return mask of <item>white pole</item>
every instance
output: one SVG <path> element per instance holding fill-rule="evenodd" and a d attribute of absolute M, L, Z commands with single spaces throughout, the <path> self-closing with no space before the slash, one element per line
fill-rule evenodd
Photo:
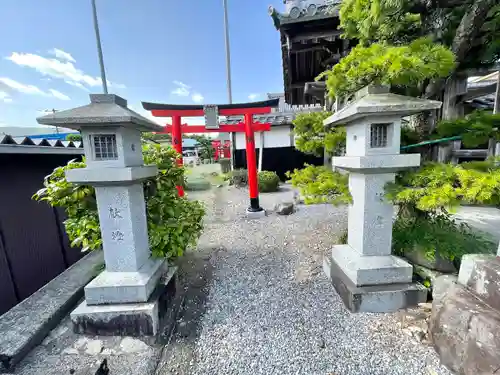
<path fill-rule="evenodd" d="M 227 84 L 228 98 L 229 104 L 232 104 L 232 96 L 231 73 L 231 64 L 230 51 L 229 28 L 228 19 L 227 0 L 223 0 L 224 18 L 225 45 L 226 59 L 226 70 Z"/>
<path fill-rule="evenodd" d="M 224 20 L 225 45 L 226 61 L 226 80 L 228 96 L 228 103 L 232 105 L 232 93 L 231 70 L 230 43 L 229 34 L 228 12 L 227 5 L 227 0 L 223 0 Z M 236 137 L 235 133 L 230 133 L 231 149 L 231 154 L 230 152 L 231 160 L 231 167 L 233 171 L 235 168 L 235 162 L 236 142 Z"/>
<path fill-rule="evenodd" d="M 260 132 L 260 143 L 259 152 L 258 171 L 261 172 L 262 170 L 263 157 L 264 143 L 264 132 Z"/>
<path fill-rule="evenodd" d="M 101 74 L 101 77 L 103 89 L 104 94 L 108 94 L 107 82 L 105 72 L 103 57 L 101 42 L 99 29 L 97 15 L 96 5 L 95 0 L 92 0 L 93 16 L 95 35 L 96 33 L 96 41 L 98 53 L 99 62 Z"/>

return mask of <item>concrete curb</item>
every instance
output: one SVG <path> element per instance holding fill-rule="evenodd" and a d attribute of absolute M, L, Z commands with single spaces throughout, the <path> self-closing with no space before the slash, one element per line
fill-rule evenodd
<path fill-rule="evenodd" d="M 0 364 L 0 373 L 10 370 L 26 356 L 30 350 L 42 342 L 49 332 L 57 326 L 61 320 L 76 304 L 83 296 L 83 287 L 97 275 L 96 267 L 104 262 L 102 251 L 94 251 L 83 258 L 55 278 L 29 297 L 15 306 L 0 317 Z"/>

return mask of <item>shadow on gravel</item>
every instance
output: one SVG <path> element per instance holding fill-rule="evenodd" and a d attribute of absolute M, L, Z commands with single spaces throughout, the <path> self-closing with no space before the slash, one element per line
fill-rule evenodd
<path fill-rule="evenodd" d="M 194 354 L 195 344 L 200 332 L 199 329 L 201 319 L 205 312 L 206 308 L 205 306 L 213 273 L 213 268 L 210 259 L 215 253 L 222 250 L 220 247 L 201 249 L 187 253 L 178 261 L 179 271 L 179 286 L 184 289 L 181 291 L 183 300 L 174 329 L 169 341 L 168 337 L 165 338 L 165 346 L 156 371 L 156 375 L 185 374 L 189 374 L 190 362 L 194 361 Z"/>

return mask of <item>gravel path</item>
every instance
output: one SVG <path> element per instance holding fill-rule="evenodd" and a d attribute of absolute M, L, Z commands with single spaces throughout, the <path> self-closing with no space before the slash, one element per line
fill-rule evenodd
<path fill-rule="evenodd" d="M 341 230 L 346 227 L 346 210 L 328 205 L 300 206 L 298 212 L 288 217 L 272 215 L 260 220 L 248 221 L 242 215 L 248 202 L 247 191 L 232 188 L 196 194 L 207 202 L 210 212 L 206 220 L 206 230 L 200 241 L 198 252 L 189 254 L 181 268 L 190 284 L 181 317 L 171 343 L 164 351 L 156 374 L 236 374 L 365 375 L 427 374 L 449 375 L 449 371 L 439 365 L 437 356 L 432 348 L 417 342 L 403 333 L 397 325 L 399 318 L 397 314 L 351 314 L 345 310 L 342 303 L 321 269 L 322 256 L 335 241 Z M 291 191 L 262 195 L 261 200 L 264 208 L 271 208 L 275 202 L 291 199 Z"/>

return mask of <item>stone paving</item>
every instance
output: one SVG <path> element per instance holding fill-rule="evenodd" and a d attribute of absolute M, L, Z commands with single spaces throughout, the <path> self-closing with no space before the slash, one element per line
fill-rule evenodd
<path fill-rule="evenodd" d="M 297 212 L 289 216 L 279 216 L 273 213 L 264 219 L 251 221 L 243 217 L 248 201 L 246 189 L 224 188 L 189 193 L 191 198 L 204 200 L 208 209 L 205 226 L 197 251 L 191 251 L 180 261 L 180 276 L 185 286 L 185 298 L 173 337 L 167 345 L 159 345 L 147 340 L 117 337 L 89 337 L 72 334 L 68 318 L 16 368 L 15 374 L 67 374 L 72 369 L 77 371 L 108 357 L 111 375 L 240 374 L 360 375 L 374 374 L 450 375 L 449 371 L 441 366 L 432 347 L 417 341 L 401 329 L 400 314 L 349 314 L 320 268 L 322 258 L 346 226 L 346 207 L 336 208 L 330 205 L 299 206 Z M 261 205 L 269 210 L 276 203 L 293 199 L 293 192 L 288 188 L 281 192 L 261 195 Z"/>
<path fill-rule="evenodd" d="M 327 375 L 398 374 L 449 374 L 448 370 L 439 365 L 437 356 L 431 347 L 418 342 L 401 330 L 399 314 L 349 314 L 321 270 L 321 259 L 346 225 L 346 209 L 328 205 L 300 206 L 297 212 L 289 217 L 272 214 L 262 220 L 248 221 L 242 213 L 247 204 L 247 191 L 234 188 L 222 188 L 214 193 L 214 199 L 210 201 L 210 214 L 207 218 L 206 231 L 200 240 L 199 253 L 189 255 L 184 268 L 193 286 L 186 292 L 186 302 L 179 319 L 177 332 L 162 355 L 156 374 L 323 374 Z M 273 207 L 274 203 L 294 198 L 291 189 L 284 192 L 260 195 L 263 208 Z M 190 196 L 202 196 L 198 193 Z"/>

